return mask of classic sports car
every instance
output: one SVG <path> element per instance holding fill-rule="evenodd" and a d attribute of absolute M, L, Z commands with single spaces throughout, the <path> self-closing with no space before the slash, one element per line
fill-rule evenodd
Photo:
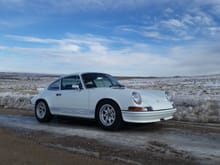
<path fill-rule="evenodd" d="M 164 91 L 154 90 L 135 90 L 126 88 L 117 81 L 110 75 L 102 73 L 79 73 L 62 77 L 51 83 L 47 88 L 40 91 L 38 95 L 34 96 L 31 101 L 34 107 L 36 119 L 40 122 L 47 122 L 51 119 L 53 115 L 59 115 L 79 117 L 95 119 L 103 129 L 111 129 L 111 130 L 119 128 L 123 121 L 135 123 L 148 123 L 171 119 L 176 111 L 174 105 L 167 97 Z"/>

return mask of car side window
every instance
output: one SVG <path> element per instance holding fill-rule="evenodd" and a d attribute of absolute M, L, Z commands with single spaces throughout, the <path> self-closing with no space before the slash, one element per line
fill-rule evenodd
<path fill-rule="evenodd" d="M 58 80 L 49 85 L 48 90 L 59 90 L 60 82 L 60 80 Z"/>
<path fill-rule="evenodd" d="M 93 80 L 93 78 L 94 80 L 93 75 L 88 74 L 84 74 L 82 75 L 84 83 L 84 84 L 86 88 L 95 88 L 96 87 Z"/>
<path fill-rule="evenodd" d="M 108 87 L 112 85 L 110 81 L 105 77 L 97 77 L 94 81 L 95 85 L 98 87 Z"/>
<path fill-rule="evenodd" d="M 82 86 L 81 81 L 79 76 L 68 76 L 70 77 L 66 77 L 62 79 L 61 84 L 61 90 L 71 90 L 76 89 L 72 86 L 76 85 L 79 86 L 80 89 L 82 89 Z"/>

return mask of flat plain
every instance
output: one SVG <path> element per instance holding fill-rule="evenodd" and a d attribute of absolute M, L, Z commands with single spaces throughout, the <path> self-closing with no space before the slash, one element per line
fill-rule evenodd
<path fill-rule="evenodd" d="M 56 117 L 48 124 L 39 124 L 34 117 L 34 113 L 31 109 L 30 98 L 37 93 L 37 89 L 46 87 L 50 82 L 61 75 L 19 73 L 0 73 L 0 150 L 1 164 L 80 164 L 136 164 L 140 165 L 145 164 L 151 164 L 155 165 L 164 164 L 220 164 L 220 122 L 219 118 L 220 114 L 219 104 L 220 96 L 220 75 L 189 77 L 165 77 L 160 78 L 150 77 L 118 77 L 119 81 L 126 86 L 130 88 L 143 89 L 158 89 L 167 91 L 176 105 L 178 110 L 173 120 L 158 123 L 148 124 L 131 124 L 125 123 L 122 129 L 116 132 L 109 132 L 101 130 L 95 121 L 76 118 Z"/>

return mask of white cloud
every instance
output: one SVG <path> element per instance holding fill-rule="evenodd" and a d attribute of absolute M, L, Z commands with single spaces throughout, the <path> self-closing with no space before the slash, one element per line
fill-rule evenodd
<path fill-rule="evenodd" d="M 208 26 L 213 24 L 214 22 L 214 21 L 211 16 L 206 12 L 208 11 L 203 11 L 199 8 L 195 8 L 191 10 L 189 10 L 189 14 L 184 16 L 185 17 L 189 16 L 188 17 L 188 19 L 189 19 L 196 24 L 201 26 L 202 25 Z"/>
<path fill-rule="evenodd" d="M 59 47 L 59 49 L 65 52 L 67 51 L 67 52 L 71 51 L 69 52 L 78 52 L 80 49 L 81 48 L 77 45 L 70 44 L 68 45 L 64 45 Z"/>
<path fill-rule="evenodd" d="M 202 41 L 204 42 L 198 42 L 191 45 L 175 47 L 171 49 L 172 58 L 176 60 L 177 61 L 175 69 L 176 67 L 182 74 L 183 75 L 192 75 L 211 74 L 215 74 L 219 73 L 220 65 L 219 67 L 220 60 L 218 51 L 219 52 L 220 51 L 219 47 L 217 43 L 213 43 L 206 41 Z"/>
<path fill-rule="evenodd" d="M 91 52 L 98 53 L 102 52 L 102 54 L 106 54 L 108 50 L 106 46 L 105 46 L 100 43 L 96 42 L 97 43 L 91 43 L 89 46 Z"/>
<path fill-rule="evenodd" d="M 211 7 L 210 12 L 218 16 L 220 13 L 220 1 L 218 0 L 211 0 L 205 1 L 199 0 L 195 0 L 195 5 L 200 6 L 207 6 Z"/>
<path fill-rule="evenodd" d="M 213 11 L 214 9 L 219 8 L 220 10 L 220 1 L 218 0 L 204 1 L 196 0 L 189 3 L 181 1 L 177 2 L 173 0 L 165 1 L 165 4 L 161 4 L 157 7 L 161 7 L 163 12 L 153 15 L 146 13 L 144 20 L 140 20 L 143 24 L 136 27 L 131 25 L 132 26 L 125 25 L 121 27 L 121 30 L 128 33 L 135 33 L 142 36 L 159 40 L 183 41 L 190 40 L 194 40 L 198 38 L 202 39 L 212 37 L 214 33 L 218 33 L 218 29 L 219 25 L 219 21 L 217 19 L 220 13 Z M 172 3 L 178 3 L 174 6 L 170 7 Z"/>
<path fill-rule="evenodd" d="M 180 20 L 174 19 L 170 19 L 168 20 L 160 22 L 166 26 L 173 28 L 174 27 L 179 27 L 183 28 L 185 26 Z"/>
<path fill-rule="evenodd" d="M 216 26 L 218 27 L 209 27 L 208 29 L 213 37 L 214 36 L 215 36 L 220 34 L 220 26 Z"/>
<path fill-rule="evenodd" d="M 106 11 L 114 16 L 127 14 L 128 18 L 124 19 L 124 17 L 118 20 L 103 20 L 105 15 L 97 18 L 97 26 L 105 27 L 101 30 L 97 31 L 92 28 L 96 33 L 103 34 L 109 29 L 109 36 L 123 36 L 134 39 L 130 41 L 125 38 L 105 37 L 88 34 L 80 35 L 72 34 L 68 34 L 62 38 L 48 37 L 44 38 L 33 36 L 6 35 L 6 40 L 5 45 L 0 45 L 0 56 L 14 55 L 14 63 L 20 63 L 24 62 L 23 67 L 29 63 L 34 62 L 29 59 L 33 58 L 44 61 L 48 61 L 47 65 L 42 62 L 42 67 L 45 71 L 51 68 L 56 72 L 58 65 L 70 69 L 92 69 L 103 70 L 126 73 L 135 73 L 141 75 L 163 75 L 207 73 L 212 73 L 219 70 L 217 49 L 218 45 L 213 46 L 214 41 L 218 44 L 220 33 L 220 28 L 218 20 L 220 12 L 220 0 L 214 0 L 205 1 L 197 0 L 187 3 L 183 1 L 165 0 L 161 1 L 143 0 L 118 0 L 117 2 L 114 0 L 59 0 L 38 1 L 22 0 L 0 0 L 0 6 L 1 12 L 6 13 L 12 12 L 13 18 L 2 18 L 0 21 L 1 28 L 5 31 L 11 31 L 10 27 L 22 26 L 35 23 L 37 29 L 27 30 L 27 33 L 35 32 L 47 35 L 43 31 L 37 31 L 38 27 L 46 27 L 48 22 L 38 23 L 44 20 L 56 21 L 59 16 L 58 22 L 61 17 L 72 16 L 67 14 L 78 12 L 86 16 L 91 13 L 95 15 Z M 87 28 L 82 24 L 82 31 L 87 31 L 92 33 L 89 28 L 90 21 Z M 24 28 L 14 28 L 13 33 L 18 34 Z M 0 69 L 5 65 L 11 66 L 9 59 L 5 64 L 1 64 Z M 105 23 L 100 23 L 99 19 L 104 22 L 108 21 L 109 28 Z M 197 41 L 208 39 L 205 44 Z M 82 18 L 82 22 L 86 22 L 86 19 Z M 165 48 L 161 47 L 165 45 L 170 45 Z M 53 66 L 47 67 L 50 62 Z M 183 45 L 187 42 L 190 45 Z M 181 43 L 180 47 L 175 46 Z M 65 28 L 67 31 L 72 29 Z M 34 26 L 28 26 L 29 29 Z M 166 49 L 164 52 L 160 49 Z M 160 11 L 155 14 L 156 10 Z M 6 44 L 11 41 L 10 45 Z M 154 45 L 149 45 L 154 42 Z M 61 26 L 60 32 L 63 26 Z"/>
<path fill-rule="evenodd" d="M 157 38 L 158 39 L 162 39 L 162 38 L 159 32 L 155 31 L 147 31 L 143 32 L 143 35 L 147 37 Z"/>
<path fill-rule="evenodd" d="M 147 76 L 151 75 L 156 76 L 181 75 L 192 75 L 216 73 L 220 70 L 218 54 L 219 50 L 219 46 L 208 41 L 204 42 L 196 42 L 189 45 L 167 47 L 163 51 L 161 46 L 154 46 L 144 43 L 140 43 L 128 41 L 121 47 L 116 49 L 112 49 L 111 44 L 119 42 L 118 39 L 112 39 L 95 36 L 85 35 L 81 35 L 75 41 L 75 37 L 71 38 L 70 36 L 76 36 L 71 34 L 66 37 L 61 39 L 45 38 L 38 38 L 36 41 L 35 37 L 29 36 L 22 36 L 16 37 L 10 36 L 10 39 L 14 39 L 29 42 L 39 43 L 46 43 L 41 47 L 32 47 L 6 46 L 2 45 L 0 48 L 5 56 L 1 57 L 6 57 L 8 51 L 10 54 L 11 63 L 6 60 L 0 68 L 1 70 L 7 68 L 6 65 L 13 67 L 14 66 L 18 67 L 19 62 L 15 60 L 22 59 L 22 68 L 28 71 L 38 72 L 37 63 L 34 67 L 30 66 L 31 63 L 36 63 L 36 61 L 42 61 L 40 65 L 43 72 L 67 73 L 78 71 L 101 71 L 113 74 L 128 75 L 138 75 Z M 119 41 L 123 43 L 123 38 Z M 12 58 L 14 54 L 17 58 Z M 50 41 L 51 45 L 47 43 Z M 37 59 L 34 61 L 31 59 Z"/>
<path fill-rule="evenodd" d="M 166 13 L 170 14 L 174 12 L 173 9 L 169 8 L 166 8 L 165 11 Z"/>
<path fill-rule="evenodd" d="M 55 39 L 41 38 L 29 36 L 25 36 L 13 35 L 5 35 L 4 37 L 14 40 L 26 42 L 37 43 L 60 43 L 60 40 Z"/>
<path fill-rule="evenodd" d="M 1 46 L 0 44 L 0 50 L 4 50 L 8 48 L 5 46 Z"/>
<path fill-rule="evenodd" d="M 210 37 L 210 35 L 213 35 L 213 32 L 217 33 L 218 31 L 218 24 L 213 18 L 213 17 L 203 11 L 197 7 L 197 8 L 188 9 L 183 13 L 178 13 L 170 15 L 158 20 L 149 25 L 148 24 L 144 27 L 139 27 L 141 32 L 138 33 L 142 35 L 142 36 L 149 37 L 161 40 L 171 40 L 175 41 L 182 40 L 193 40 L 199 36 L 199 38 L 203 38 Z M 149 18 L 147 19 L 153 20 L 153 18 Z"/>

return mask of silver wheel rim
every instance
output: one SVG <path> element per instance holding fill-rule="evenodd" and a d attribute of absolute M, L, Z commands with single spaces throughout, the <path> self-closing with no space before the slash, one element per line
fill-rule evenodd
<path fill-rule="evenodd" d="M 114 107 L 108 104 L 103 105 L 100 109 L 99 113 L 99 117 L 101 122 L 104 126 L 111 126 L 115 121 L 116 117 L 116 113 L 114 108 L 112 108 Z"/>
<path fill-rule="evenodd" d="M 36 109 L 36 113 L 38 118 L 43 119 L 45 117 L 47 108 L 46 107 L 45 103 L 43 102 L 39 102 L 37 105 Z"/>

